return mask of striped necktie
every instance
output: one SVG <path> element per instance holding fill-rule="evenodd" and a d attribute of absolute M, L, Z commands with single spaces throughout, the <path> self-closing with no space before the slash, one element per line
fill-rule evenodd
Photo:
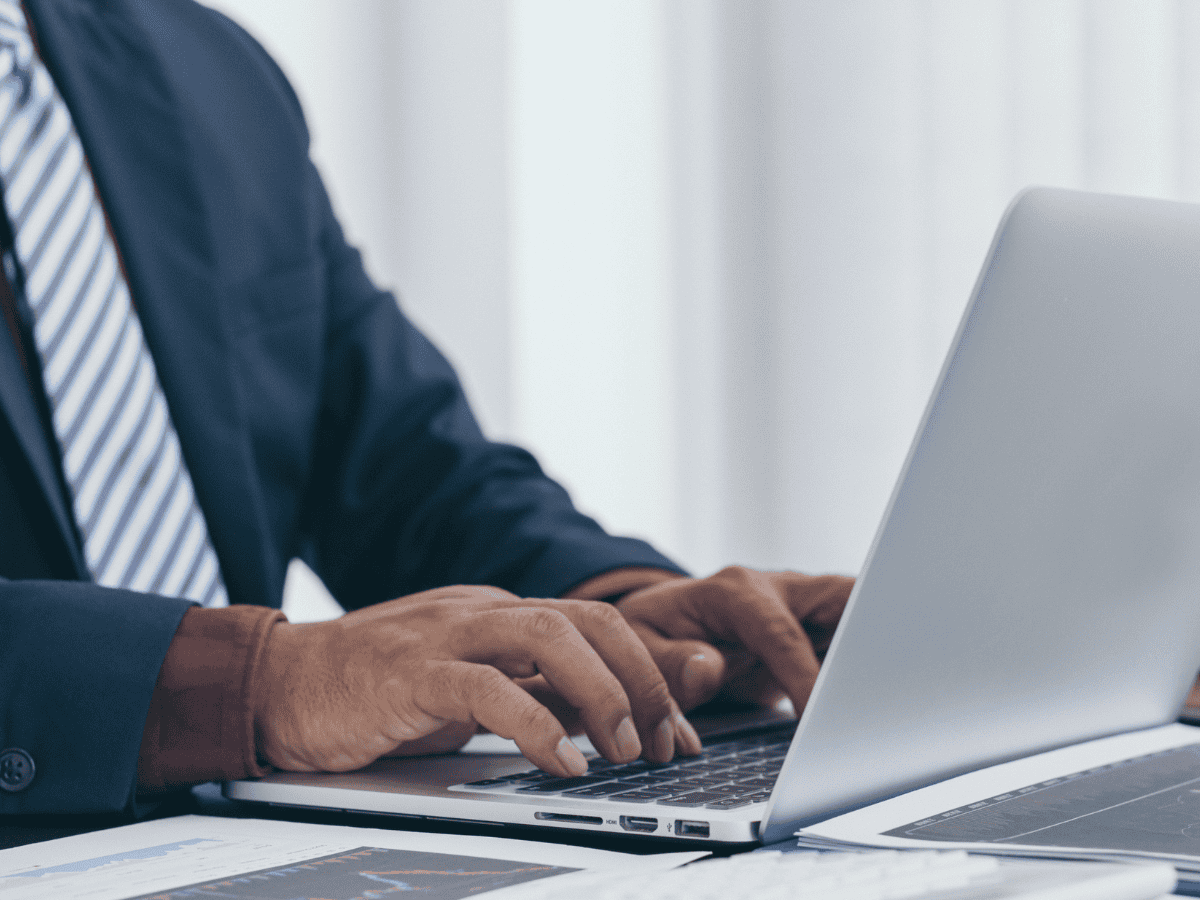
<path fill-rule="evenodd" d="M 146 342 L 71 117 L 49 74 L 36 55 L 23 13 L 17 0 L 0 0 L 0 180 L 15 242 L 15 262 L 8 259 L 9 275 L 32 309 L 34 339 L 87 565 L 98 584 L 187 598 L 211 607 L 228 605 L 225 586 Z"/>

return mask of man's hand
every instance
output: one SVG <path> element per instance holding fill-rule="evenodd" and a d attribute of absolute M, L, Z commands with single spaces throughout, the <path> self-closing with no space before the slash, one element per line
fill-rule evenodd
<path fill-rule="evenodd" d="M 621 615 L 611 605 L 590 601 L 522 599 L 493 587 L 451 587 L 432 590 L 360 610 L 328 623 L 275 625 L 264 654 L 254 716 L 258 754 L 277 768 L 304 771 L 343 771 L 358 768 L 382 756 L 457 749 L 481 726 L 514 741 L 537 766 L 559 775 L 581 775 L 588 766 L 554 714 L 512 680 L 541 675 L 553 692 L 579 711 L 580 721 L 595 747 L 609 760 L 627 763 L 640 755 L 657 762 L 672 758 L 678 734 L 687 753 L 699 750 L 654 661 Z"/>
<path fill-rule="evenodd" d="M 678 578 L 630 592 L 616 604 L 664 674 L 675 698 L 686 711 L 720 694 L 741 701 L 772 704 L 787 695 L 798 713 L 803 709 L 854 583 L 853 579 L 837 576 L 810 576 L 788 572 L 762 572 L 731 566 L 706 579 Z"/>

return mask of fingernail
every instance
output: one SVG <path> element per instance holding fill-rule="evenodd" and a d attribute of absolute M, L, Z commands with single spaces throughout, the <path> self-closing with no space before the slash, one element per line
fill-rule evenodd
<path fill-rule="evenodd" d="M 652 738 L 654 756 L 656 760 L 665 762 L 673 758 L 675 751 L 675 726 L 670 716 L 661 722 L 654 732 Z"/>
<path fill-rule="evenodd" d="M 705 689 L 703 670 L 707 661 L 707 656 L 703 653 L 698 653 L 689 657 L 684 663 L 681 674 L 682 686 L 685 694 L 689 699 L 699 696 Z"/>
<path fill-rule="evenodd" d="M 677 746 L 684 755 L 698 755 L 702 749 L 702 743 L 700 737 L 693 727 L 682 714 L 676 713 L 674 717 L 674 722 Z"/>
<path fill-rule="evenodd" d="M 634 760 L 641 754 L 641 745 L 635 728 L 630 718 L 626 716 L 621 722 L 614 733 L 614 737 L 618 753 L 622 759 Z"/>
<path fill-rule="evenodd" d="M 562 737 L 556 748 L 555 755 L 563 767 L 571 775 L 584 775 L 588 769 L 588 763 L 574 743 L 567 737 Z"/>

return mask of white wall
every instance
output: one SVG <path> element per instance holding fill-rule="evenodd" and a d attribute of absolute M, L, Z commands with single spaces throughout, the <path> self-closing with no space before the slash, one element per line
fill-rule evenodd
<path fill-rule="evenodd" d="M 652 537 L 671 548 L 679 545 L 675 475 L 675 343 L 670 274 L 667 118 L 662 6 L 642 0 L 609 0 L 603 3 L 564 3 L 559 0 L 522 0 L 511 5 L 508 82 L 512 334 L 513 437 L 536 450 L 546 469 L 569 483 L 580 507 L 598 513 L 610 528 Z"/>
<path fill-rule="evenodd" d="M 1200 200 L 1200 4 L 1179 0 L 536 0 L 361 0 L 350 7 L 327 0 L 222 0 L 280 58 L 308 107 L 315 151 L 351 235 L 365 247 L 370 268 L 456 361 L 487 429 L 531 446 L 585 507 L 614 529 L 642 534 L 702 572 L 728 561 L 853 572 L 861 562 L 996 222 L 1012 194 L 1029 182 Z"/>

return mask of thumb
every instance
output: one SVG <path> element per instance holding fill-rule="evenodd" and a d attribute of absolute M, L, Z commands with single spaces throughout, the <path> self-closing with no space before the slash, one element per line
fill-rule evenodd
<path fill-rule="evenodd" d="M 654 630 L 634 625 L 634 629 L 643 642 L 657 665 L 681 709 L 687 711 L 713 698 L 725 684 L 729 667 L 725 655 L 712 645 L 700 640 L 667 638 Z"/>

